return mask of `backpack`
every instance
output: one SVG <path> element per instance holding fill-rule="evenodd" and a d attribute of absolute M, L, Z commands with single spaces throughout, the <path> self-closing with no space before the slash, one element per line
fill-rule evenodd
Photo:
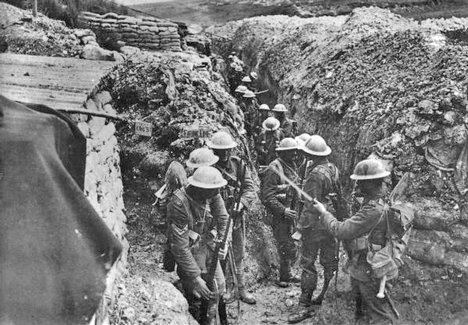
<path fill-rule="evenodd" d="M 414 208 L 410 203 L 396 202 L 390 205 L 386 204 L 382 216 L 385 220 L 387 226 L 386 235 L 386 244 L 381 250 L 374 251 L 371 244 L 368 248 L 367 261 L 370 265 L 375 278 L 381 278 L 385 275 L 389 280 L 398 277 L 398 269 L 404 264 L 402 257 L 405 252 L 411 233 L 414 217 Z"/>

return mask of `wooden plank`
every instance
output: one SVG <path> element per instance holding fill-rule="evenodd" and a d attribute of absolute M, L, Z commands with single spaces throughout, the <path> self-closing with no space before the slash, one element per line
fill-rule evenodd
<path fill-rule="evenodd" d="M 28 103 L 43 104 L 58 109 L 80 108 L 88 95 L 99 81 L 117 62 L 84 60 L 73 58 L 61 58 L 4 53 L 0 55 L 0 93 L 5 96 L 11 99 Z"/>

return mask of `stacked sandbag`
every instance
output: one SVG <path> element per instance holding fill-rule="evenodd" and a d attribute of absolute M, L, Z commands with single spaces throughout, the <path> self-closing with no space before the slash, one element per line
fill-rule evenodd
<path fill-rule="evenodd" d="M 181 38 L 178 32 L 178 25 L 169 21 L 152 17 L 146 17 L 138 18 L 129 16 L 119 15 L 112 13 L 101 15 L 89 12 L 83 12 L 79 18 L 81 22 L 94 30 L 102 30 L 111 33 L 117 34 L 126 45 L 148 50 L 158 51 L 162 50 L 175 51 L 181 51 Z"/>

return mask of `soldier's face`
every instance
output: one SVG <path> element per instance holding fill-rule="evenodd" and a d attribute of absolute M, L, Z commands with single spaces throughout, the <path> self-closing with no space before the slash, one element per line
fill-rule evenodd
<path fill-rule="evenodd" d="M 215 149 L 214 152 L 215 155 L 219 157 L 219 162 L 223 163 L 227 162 L 231 154 L 231 150 L 229 149 Z"/>
<path fill-rule="evenodd" d="M 209 199 L 213 197 L 218 193 L 218 189 L 211 189 L 197 188 L 197 191 L 200 198 L 204 200 Z"/>
<path fill-rule="evenodd" d="M 280 158 L 284 160 L 286 162 L 290 164 L 294 162 L 297 158 L 297 151 L 295 150 L 288 150 L 284 152 L 280 154 L 279 153 Z"/>

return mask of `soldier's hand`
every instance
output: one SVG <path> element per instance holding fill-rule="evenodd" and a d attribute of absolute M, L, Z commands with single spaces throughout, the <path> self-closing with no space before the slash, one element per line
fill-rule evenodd
<path fill-rule="evenodd" d="M 318 201 L 314 198 L 314 208 L 321 214 L 323 214 L 327 212 L 327 210 L 325 206 L 320 202 Z"/>
<path fill-rule="evenodd" d="M 207 286 L 205 281 L 199 276 L 195 279 L 195 288 L 193 289 L 193 293 L 197 298 L 201 298 L 207 300 L 214 299 L 214 293 L 209 290 Z"/>
<path fill-rule="evenodd" d="M 286 207 L 284 214 L 285 217 L 291 219 L 296 219 L 297 215 L 297 212 L 291 209 L 287 208 Z"/>

